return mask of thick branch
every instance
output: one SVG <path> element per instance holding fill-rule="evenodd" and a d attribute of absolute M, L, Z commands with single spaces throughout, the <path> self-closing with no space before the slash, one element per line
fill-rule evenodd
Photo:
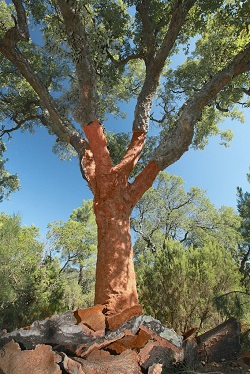
<path fill-rule="evenodd" d="M 131 200 L 131 205 L 133 205 L 133 207 L 142 196 L 152 185 L 154 181 L 160 170 L 159 166 L 153 161 L 150 161 L 137 177 L 135 178 L 134 182 L 129 185 L 129 192 Z"/>
<path fill-rule="evenodd" d="M 22 0 L 13 0 L 13 3 L 15 6 L 16 11 L 17 15 L 17 22 L 20 36 L 20 40 L 29 41 L 29 36 L 30 38 L 29 32 L 29 28 L 28 30 L 26 15 L 25 10 L 23 5 Z"/>
<path fill-rule="evenodd" d="M 130 61 L 138 59 L 142 59 L 143 58 L 143 54 L 141 53 L 137 53 L 139 54 L 133 54 L 123 58 L 124 59 L 120 58 L 117 62 L 114 58 L 113 61 L 119 65 L 125 65 Z"/>
<path fill-rule="evenodd" d="M 138 161 L 142 150 L 145 143 L 146 135 L 146 133 L 141 131 L 135 131 L 132 137 L 131 142 L 125 155 L 117 166 L 112 169 L 120 173 L 122 171 L 126 177 L 128 177 L 134 168 Z"/>
<path fill-rule="evenodd" d="M 110 188 L 114 181 L 116 177 L 116 173 L 112 173 L 112 162 L 107 146 L 107 141 L 104 135 L 102 125 L 96 120 L 88 124 L 83 126 L 84 132 L 88 140 L 88 146 L 81 163 L 85 171 L 89 186 L 94 194 L 97 192 L 97 186 L 98 188 L 98 194 L 103 197 Z"/>
<path fill-rule="evenodd" d="M 142 130 L 147 132 L 152 104 L 159 83 L 159 79 L 163 69 L 166 59 L 173 47 L 177 37 L 185 21 L 187 14 L 195 2 L 195 0 L 191 0 L 183 2 L 176 2 L 176 5 L 172 13 L 172 17 L 169 26 L 168 30 L 164 38 L 161 46 L 156 54 L 152 52 L 157 47 L 153 45 L 148 49 L 148 54 L 145 59 L 146 67 L 146 77 L 140 94 L 139 94 L 135 110 L 133 126 L 133 130 Z M 148 37 L 147 43 L 155 43 L 151 37 Z M 149 20 L 146 14 L 143 16 L 145 19 L 144 23 Z"/>
<path fill-rule="evenodd" d="M 244 50 L 234 57 L 232 61 L 225 68 L 220 71 L 191 98 L 183 105 L 179 112 L 179 117 L 169 132 L 164 135 L 159 145 L 155 151 L 152 158 L 162 170 L 176 161 L 185 153 L 192 142 L 195 124 L 198 121 L 205 106 L 211 102 L 216 96 L 228 83 L 241 74 L 250 70 L 250 43 L 248 43 Z"/>
<path fill-rule="evenodd" d="M 136 8 L 136 9 L 140 15 L 142 22 L 142 31 L 143 39 L 144 39 L 147 51 L 147 56 L 152 58 L 155 48 L 155 37 L 153 25 L 150 19 L 149 14 L 150 4 L 150 0 L 144 0 L 144 1 L 138 4 Z"/>
<path fill-rule="evenodd" d="M 91 152 L 92 152 L 96 165 L 96 172 L 102 174 L 109 174 L 112 167 L 112 162 L 107 146 L 107 141 L 104 135 L 103 129 L 101 123 L 95 120 L 88 124 L 89 125 L 84 125 L 83 128 L 85 134 L 88 140 Z"/>
<path fill-rule="evenodd" d="M 96 83 L 97 78 L 94 63 L 91 57 L 88 44 L 87 37 L 83 23 L 74 6 L 77 6 L 75 1 L 57 0 L 63 19 L 68 42 L 73 52 L 78 80 L 79 88 L 79 108 L 75 118 L 81 123 L 88 123 L 95 118 L 98 118 Z"/>
<path fill-rule="evenodd" d="M 177 1 L 172 13 L 171 21 L 170 22 L 167 33 L 166 33 L 161 46 L 157 53 L 155 61 L 156 64 L 159 65 L 158 69 L 162 69 L 169 54 L 173 47 L 179 33 L 184 23 L 185 23 L 186 17 L 189 11 L 193 6 L 197 0 L 188 0 L 186 1 Z"/>

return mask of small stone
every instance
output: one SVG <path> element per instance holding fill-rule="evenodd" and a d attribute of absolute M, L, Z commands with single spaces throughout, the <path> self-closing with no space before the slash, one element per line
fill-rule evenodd
<path fill-rule="evenodd" d="M 195 328 L 192 328 L 186 331 L 182 334 L 184 340 L 185 340 L 192 335 L 198 330 L 198 327 L 193 327 Z"/>
<path fill-rule="evenodd" d="M 146 316 L 144 315 L 137 318 L 134 324 L 133 330 L 131 331 L 138 331 L 139 328 L 143 329 L 146 331 L 151 331 L 152 336 L 157 336 L 174 345 L 177 349 L 181 349 L 183 340 L 183 337 L 179 335 L 172 329 L 168 328 L 165 326 L 159 321 L 150 316 Z"/>

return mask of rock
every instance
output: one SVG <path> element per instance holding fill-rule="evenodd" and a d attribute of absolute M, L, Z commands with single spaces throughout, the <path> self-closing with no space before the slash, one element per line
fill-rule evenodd
<path fill-rule="evenodd" d="M 36 321 L 27 329 L 19 329 L 9 333 L 3 331 L 0 335 L 0 345 L 4 345 L 12 339 L 16 342 L 22 344 L 25 349 L 32 349 L 39 344 L 48 344 L 57 348 L 58 351 L 62 351 L 74 353 L 78 347 L 95 340 L 96 336 L 100 335 L 83 325 L 76 325 L 77 321 L 72 312 L 68 312 L 61 315 L 55 315 L 45 320 L 40 321 Z M 104 336 L 104 330 L 101 335 Z"/>
<path fill-rule="evenodd" d="M 180 350 L 182 346 L 183 337 L 179 335 L 172 329 L 168 328 L 165 326 L 159 321 L 150 316 L 146 316 L 144 315 L 137 318 L 134 324 L 133 330 L 131 331 L 138 331 L 139 328 L 144 330 L 145 331 L 150 333 L 154 338 L 159 340 L 162 339 L 165 341 L 166 345 L 172 344 L 174 350 L 176 347 L 176 351 Z"/>
<path fill-rule="evenodd" d="M 105 317 L 102 306 L 96 306 L 85 310 L 79 310 L 75 312 L 67 312 L 60 316 L 56 315 L 46 320 L 34 322 L 29 328 L 16 330 L 10 333 L 3 331 L 0 336 L 0 345 L 13 339 L 21 344 L 22 348 L 28 350 L 20 352 L 34 352 L 29 350 L 41 343 L 48 344 L 62 355 L 57 359 L 61 359 L 60 366 L 63 372 L 71 374 L 86 374 L 141 373 L 140 363 L 143 371 L 149 370 L 156 374 L 160 371 L 161 367 L 153 364 L 158 363 L 165 367 L 171 367 L 172 364 L 183 360 L 183 352 L 182 345 L 183 337 L 176 334 L 174 330 L 166 327 L 152 317 L 139 315 L 142 311 L 141 306 L 135 306 L 119 313 L 118 317 L 110 316 L 106 317 L 112 330 L 105 333 L 104 327 Z"/>
<path fill-rule="evenodd" d="M 136 317 L 142 315 L 142 306 L 138 304 L 126 309 L 125 309 L 119 313 L 112 315 L 106 317 L 106 321 L 108 329 L 111 331 L 116 329 L 126 322 L 127 321 L 134 317 Z"/>
<path fill-rule="evenodd" d="M 93 342 L 89 342 L 89 344 L 80 346 L 75 352 L 77 356 L 82 357 L 87 357 L 92 351 L 99 350 L 108 346 L 112 343 L 123 338 L 126 335 L 132 335 L 133 337 L 133 333 L 129 330 L 124 329 L 126 330 L 122 331 L 116 331 L 116 333 L 110 334 L 106 334 L 105 337 L 99 338 L 97 339 Z"/>
<path fill-rule="evenodd" d="M 230 319 L 219 325 L 213 329 L 197 337 L 198 349 L 199 356 L 201 361 L 205 361 L 207 363 L 215 362 L 230 361 L 237 360 L 239 356 L 240 348 L 240 323 L 234 318 L 230 318 Z"/>
<path fill-rule="evenodd" d="M 47 345 L 37 345 L 34 350 L 28 350 L 22 351 L 18 343 L 16 343 L 12 340 L 6 344 L 3 348 L 3 353 L 0 359 L 0 372 L 3 372 L 5 374 L 36 374 L 40 373 L 53 374 L 61 374 L 62 372 L 58 364 L 61 360 L 61 356 L 52 351 L 52 347 Z"/>
<path fill-rule="evenodd" d="M 105 315 L 103 314 L 104 306 L 102 305 L 94 305 L 96 306 L 85 309 L 80 309 L 75 311 L 74 314 L 78 324 L 83 324 L 95 331 L 100 331 L 105 332 L 106 325 L 105 322 Z"/>

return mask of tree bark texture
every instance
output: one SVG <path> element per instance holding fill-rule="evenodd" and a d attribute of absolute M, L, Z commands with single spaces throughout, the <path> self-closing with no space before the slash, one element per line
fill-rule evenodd
<path fill-rule="evenodd" d="M 98 230 L 98 252 L 96 270 L 95 304 L 101 304 L 106 306 L 107 312 L 109 314 L 117 313 L 128 307 L 138 304 L 138 297 L 136 289 L 136 279 L 133 260 L 133 253 L 130 230 L 130 215 L 135 204 L 142 195 L 152 184 L 159 171 L 159 167 L 153 162 L 149 163 L 145 168 L 131 184 L 128 180 L 129 175 L 138 160 L 145 141 L 146 134 L 141 131 L 135 131 L 130 144 L 124 157 L 118 165 L 113 166 L 107 147 L 107 143 L 104 135 L 102 127 L 98 121 L 94 121 L 87 125 L 83 126 L 84 131 L 88 141 L 85 153 L 82 159 L 82 165 L 89 185 L 94 195 L 94 209 Z"/>

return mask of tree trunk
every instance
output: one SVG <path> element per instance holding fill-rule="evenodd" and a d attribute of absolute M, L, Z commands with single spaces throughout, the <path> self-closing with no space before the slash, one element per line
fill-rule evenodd
<path fill-rule="evenodd" d="M 121 161 L 118 165 L 113 166 L 107 147 L 107 142 L 102 127 L 98 121 L 94 121 L 89 124 L 83 126 L 84 131 L 88 141 L 85 146 L 85 152 L 81 161 L 81 166 L 89 186 L 94 195 L 94 209 L 98 229 L 98 246 L 96 272 L 95 303 L 105 305 L 108 314 L 117 313 L 138 303 L 138 298 L 136 288 L 136 278 L 134 268 L 132 247 L 130 229 L 130 217 L 133 207 L 143 194 L 152 184 L 160 170 L 155 162 L 150 162 L 136 178 L 131 184 L 128 180 L 130 174 L 138 160 L 145 141 L 146 134 L 141 131 L 135 131 L 130 144 L 126 153 Z"/>
<path fill-rule="evenodd" d="M 94 209 L 96 216 L 98 231 L 98 252 L 96 268 L 95 304 L 102 304 L 107 306 L 107 312 L 111 314 L 122 310 L 138 303 L 138 298 L 136 288 L 136 279 L 133 260 L 133 252 L 130 231 L 130 219 L 131 209 L 128 202 L 122 193 L 123 188 L 118 188 L 106 201 L 94 201 Z"/>

